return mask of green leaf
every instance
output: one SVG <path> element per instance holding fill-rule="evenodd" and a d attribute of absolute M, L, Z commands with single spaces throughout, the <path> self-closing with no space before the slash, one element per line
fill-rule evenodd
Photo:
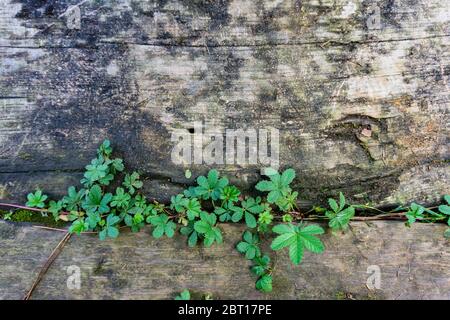
<path fill-rule="evenodd" d="M 324 229 L 321 227 L 317 225 L 308 225 L 300 229 L 302 234 L 314 235 L 318 234 L 322 234 L 324 233 Z"/>
<path fill-rule="evenodd" d="M 446 215 L 450 215 L 450 206 L 446 205 L 440 205 L 438 208 L 440 212 Z"/>
<path fill-rule="evenodd" d="M 218 200 L 223 190 L 228 184 L 228 179 L 224 177 L 219 179 L 219 174 L 217 170 L 210 170 L 207 178 L 203 176 L 199 176 L 197 179 L 198 187 L 195 188 L 195 194 L 202 197 L 205 201 L 211 198 L 213 200 Z"/>
<path fill-rule="evenodd" d="M 291 245 L 296 240 L 295 233 L 285 233 L 280 235 L 274 239 L 271 245 L 271 248 L 274 250 L 279 250 L 283 248 Z"/>
<path fill-rule="evenodd" d="M 190 300 L 191 298 L 190 293 L 187 289 L 183 291 L 179 294 L 179 295 L 175 297 L 175 300 Z"/>
<path fill-rule="evenodd" d="M 320 239 L 317 238 L 311 235 L 302 233 L 304 234 L 301 234 L 301 238 L 305 247 L 310 251 L 314 253 L 322 253 L 324 250 L 325 249 L 323 244 Z"/>
<path fill-rule="evenodd" d="M 204 244 L 207 248 L 212 245 L 214 241 L 218 243 L 222 243 L 222 235 L 220 229 L 214 226 L 217 220 L 216 214 L 209 214 L 205 212 L 201 212 L 200 217 L 201 220 L 194 223 L 194 230 L 203 235 L 204 237 Z"/>
<path fill-rule="evenodd" d="M 280 190 L 273 190 L 271 191 L 270 191 L 267 197 L 267 201 L 270 203 L 274 203 L 278 201 L 283 195 Z"/>
<path fill-rule="evenodd" d="M 77 192 L 75 187 L 73 186 L 72 186 L 68 188 L 68 192 L 67 196 L 63 197 L 62 201 L 66 207 L 67 210 L 72 211 L 76 211 L 81 204 L 82 198 L 83 198 L 85 194 L 85 190 L 83 189 Z"/>
<path fill-rule="evenodd" d="M 267 201 L 270 203 L 276 203 L 282 199 L 286 196 L 292 191 L 289 185 L 295 177 L 295 171 L 292 169 L 286 169 L 281 175 L 277 173 L 269 176 L 270 181 L 264 180 L 266 181 L 260 181 L 256 186 L 257 190 L 270 193 L 267 196 Z"/>
<path fill-rule="evenodd" d="M 138 173 L 137 172 L 133 172 L 131 175 L 127 174 L 124 179 L 123 185 L 128 189 L 130 194 L 134 194 L 136 190 L 136 189 L 140 189 L 143 185 L 143 182 L 139 180 L 140 177 Z"/>
<path fill-rule="evenodd" d="M 198 199 L 196 198 L 191 198 L 193 199 L 189 199 L 183 203 L 186 209 L 188 219 L 191 220 L 193 220 L 198 217 L 202 211 L 201 209 L 201 205 Z"/>
<path fill-rule="evenodd" d="M 165 231 L 165 228 L 161 226 L 157 226 L 153 231 L 152 233 L 153 237 L 158 239 L 159 238 L 163 236 Z"/>
<path fill-rule="evenodd" d="M 448 203 L 446 204 L 450 205 L 450 195 L 444 195 L 444 200 Z"/>
<path fill-rule="evenodd" d="M 261 254 L 260 248 L 258 247 L 259 239 L 257 235 L 252 233 L 248 230 L 244 232 L 243 236 L 243 240 L 245 240 L 239 243 L 238 242 L 237 249 L 240 253 L 244 253 L 247 259 L 250 260 L 254 259 L 255 257 L 259 257 Z"/>
<path fill-rule="evenodd" d="M 103 229 L 103 230 L 99 232 L 99 239 L 103 241 L 104 240 L 106 239 L 107 235 L 107 229 Z"/>
<path fill-rule="evenodd" d="M 111 193 L 108 193 L 103 196 L 102 191 L 99 185 L 94 185 L 89 191 L 88 196 L 85 201 L 82 205 L 83 208 L 88 211 L 97 211 L 102 214 L 107 213 L 111 210 L 110 209 L 108 205 L 110 201 L 111 201 L 113 197 Z"/>
<path fill-rule="evenodd" d="M 294 230 L 291 224 L 279 224 L 272 228 L 272 231 L 275 233 L 279 234 L 290 233 L 294 232 Z"/>
<path fill-rule="evenodd" d="M 123 161 L 122 159 L 117 159 L 119 158 L 115 159 L 111 162 L 111 165 L 115 171 L 122 172 L 124 170 L 124 166 Z"/>
<path fill-rule="evenodd" d="M 281 183 L 284 185 L 288 185 L 294 180 L 295 176 L 295 171 L 291 168 L 284 171 L 281 176 Z"/>
<path fill-rule="evenodd" d="M 164 234 L 168 237 L 170 238 L 174 236 L 176 225 L 174 222 L 170 221 L 169 217 L 165 214 L 159 214 L 161 215 L 154 216 L 150 216 L 147 218 L 147 222 L 151 223 L 155 228 L 154 229 L 152 233 L 152 234 L 155 238 L 159 238 L 163 236 Z"/>
<path fill-rule="evenodd" d="M 337 213 L 339 211 L 339 207 L 337 203 L 334 199 L 330 198 L 328 200 L 329 205 L 334 212 Z"/>
<path fill-rule="evenodd" d="M 188 246 L 190 247 L 194 247 L 197 243 L 198 239 L 198 235 L 196 231 L 193 231 L 189 237 L 188 240 Z"/>
<path fill-rule="evenodd" d="M 171 203 L 170 207 L 172 210 L 176 210 L 179 213 L 185 212 L 185 207 L 188 200 L 186 198 L 185 199 L 183 194 L 179 194 L 175 196 L 172 196 L 171 199 Z"/>
<path fill-rule="evenodd" d="M 108 227 L 107 232 L 108 236 L 112 238 L 116 238 L 119 234 L 119 230 L 115 227 Z"/>
<path fill-rule="evenodd" d="M 199 233 L 204 234 L 211 230 L 211 227 L 209 223 L 205 221 L 202 220 L 200 221 L 195 222 L 194 227 L 195 231 L 196 231 Z"/>
<path fill-rule="evenodd" d="M 444 233 L 444 237 L 448 239 L 450 239 L 450 228 L 447 228 Z"/>
<path fill-rule="evenodd" d="M 344 210 L 337 213 L 337 214 L 327 211 L 326 215 L 330 218 L 329 225 L 333 230 L 340 230 L 338 229 L 344 230 L 347 228 L 349 223 L 351 219 L 355 215 L 355 211 L 354 207 L 349 207 Z"/>
<path fill-rule="evenodd" d="M 27 201 L 26 205 L 29 207 L 44 208 L 45 206 L 45 201 L 46 201 L 48 197 L 42 193 L 42 191 L 38 189 L 38 190 L 35 191 L 35 193 L 29 193 L 27 196 L 28 201 Z"/>
<path fill-rule="evenodd" d="M 102 178 L 104 178 L 108 173 L 108 165 L 104 164 L 102 159 L 93 159 L 90 164 L 85 167 L 86 169 L 86 173 L 85 171 L 84 177 L 89 185 L 91 185 Z"/>
<path fill-rule="evenodd" d="M 264 171 L 264 175 L 268 176 L 277 175 L 278 173 L 278 171 L 274 169 L 269 167 L 270 168 L 265 168 Z"/>
<path fill-rule="evenodd" d="M 80 233 L 89 229 L 89 226 L 87 222 L 85 222 L 83 218 L 81 218 L 79 219 L 74 221 L 70 227 L 69 230 L 70 233 L 75 233 L 79 235 Z"/>
<path fill-rule="evenodd" d="M 295 226 L 291 224 L 285 225 L 281 224 L 274 227 L 273 230 L 280 235 L 273 240 L 271 247 L 274 250 L 279 250 L 289 246 L 289 255 L 292 262 L 297 265 L 300 263 L 303 257 L 304 248 L 305 248 L 315 253 L 321 253 L 325 250 L 323 244 L 319 238 L 314 237 L 314 235 L 323 234 L 324 230 L 320 226 L 312 225 L 303 226 L 301 225 Z"/>
<path fill-rule="evenodd" d="M 108 140 L 104 140 L 102 144 L 100 146 L 97 151 L 99 155 L 102 155 L 107 156 L 111 155 L 112 151 L 112 147 L 110 145 L 110 141 Z"/>
<path fill-rule="evenodd" d="M 270 181 L 265 180 L 263 181 L 258 182 L 255 188 L 260 191 L 265 192 L 274 190 L 276 188 L 274 184 Z"/>
<path fill-rule="evenodd" d="M 226 186 L 220 195 L 220 199 L 224 200 L 228 202 L 237 202 L 239 198 L 239 196 L 241 192 L 234 186 Z"/>
<path fill-rule="evenodd" d="M 245 219 L 246 225 L 250 228 L 255 228 L 257 225 L 256 219 L 254 215 L 249 212 L 246 212 L 245 215 Z"/>
<path fill-rule="evenodd" d="M 237 246 L 237 250 L 242 253 L 245 253 L 248 249 L 250 245 L 249 243 L 245 242 L 239 242 Z"/>
<path fill-rule="evenodd" d="M 289 249 L 289 256 L 292 262 L 296 265 L 298 265 L 301 261 L 303 257 L 303 253 L 304 251 L 303 247 L 302 238 L 298 235 L 294 237 L 295 240 L 290 244 Z"/>
<path fill-rule="evenodd" d="M 272 276 L 268 275 L 263 275 L 256 283 L 256 289 L 262 292 L 266 292 L 265 293 L 273 291 L 272 290 Z"/>
<path fill-rule="evenodd" d="M 63 202 L 61 201 L 56 201 L 58 202 L 52 201 L 50 201 L 48 210 L 52 213 L 52 214 L 55 219 L 55 220 L 59 220 L 59 213 L 62 211 L 63 207 Z"/>
<path fill-rule="evenodd" d="M 131 196 L 127 193 L 125 193 L 124 189 L 120 187 L 119 186 L 116 190 L 116 193 L 114 197 L 112 198 L 111 207 L 115 207 L 124 208 L 128 206 L 131 199 Z"/>

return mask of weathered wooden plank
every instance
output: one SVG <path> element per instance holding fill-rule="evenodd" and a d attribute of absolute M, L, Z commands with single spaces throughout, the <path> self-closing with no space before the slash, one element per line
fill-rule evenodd
<path fill-rule="evenodd" d="M 297 267 L 291 265 L 285 252 L 275 254 L 276 268 L 273 294 L 262 295 L 254 289 L 254 279 L 248 271 L 249 264 L 234 248 L 243 230 L 243 225 L 223 225 L 225 243 L 208 249 L 200 247 L 189 250 L 183 237 L 177 236 L 173 239 L 154 240 L 146 230 L 136 234 L 124 233 L 118 239 L 102 242 L 92 236 L 85 235 L 72 238 L 35 291 L 33 299 L 170 299 L 178 292 L 186 288 L 198 293 L 211 293 L 215 298 L 248 299 L 334 299 L 348 296 L 357 299 L 450 299 L 450 253 L 447 240 L 443 237 L 444 225 L 432 225 L 418 224 L 409 230 L 400 222 L 352 223 L 348 233 L 338 235 L 326 234 L 323 238 L 327 250 L 322 255 L 306 254 L 303 263 Z M 36 275 L 38 267 L 64 234 L 37 229 L 30 226 L 0 222 L 0 299 L 21 298 Z M 67 289 L 67 267 L 75 265 L 81 269 L 81 290 Z M 379 266 L 381 273 L 381 285 L 379 290 L 370 291 L 366 286 L 369 266 Z"/>
<path fill-rule="evenodd" d="M 128 43 L 143 43 L 155 45 L 226 46 L 311 43 L 333 41 L 387 41 L 445 36 L 450 34 L 449 13 L 450 6 L 446 1 L 430 0 L 412 0 L 378 1 L 375 5 L 372 1 L 350 0 L 279 0 L 275 1 L 265 0 L 256 1 L 248 0 L 191 0 L 185 1 L 153 0 L 85 1 L 79 6 L 81 20 L 80 29 L 74 28 L 75 24 L 67 24 L 66 20 L 71 11 L 70 7 L 81 1 L 57 1 L 3 0 L 0 12 L 0 45 L 15 46 L 58 46 L 89 45 L 102 41 Z"/>
<path fill-rule="evenodd" d="M 446 79 L 439 79 L 432 87 L 429 82 L 435 71 L 448 64 L 448 55 L 443 52 L 439 59 L 419 68 L 420 61 L 409 61 L 410 50 L 425 50 L 421 41 L 408 41 L 396 46 L 395 60 L 386 67 L 385 62 L 393 57 L 374 58 L 372 63 L 373 73 L 369 76 L 362 76 L 350 66 L 354 63 L 363 65 L 367 55 L 375 55 L 378 46 L 365 45 L 343 66 L 339 59 L 326 59 L 330 53 L 314 46 L 267 49 L 280 72 L 268 72 L 266 63 L 254 57 L 260 49 L 249 48 L 227 49 L 211 49 L 213 58 L 201 49 L 176 49 L 174 56 L 166 56 L 163 48 L 136 46 L 129 52 L 133 59 L 112 57 L 109 63 L 98 67 L 98 61 L 90 58 L 104 58 L 103 52 L 114 51 L 114 47 L 106 46 L 102 50 L 59 49 L 50 53 L 39 49 L 3 49 L 3 54 L 20 70 L 7 72 L 0 77 L 2 96 L 2 108 L 0 138 L 2 148 L 0 170 L 5 173 L 60 170 L 81 171 L 102 139 L 110 137 L 130 165 L 151 176 L 162 177 L 176 183 L 186 183 L 182 169 L 170 161 L 171 151 L 170 134 L 174 128 L 193 126 L 193 120 L 205 119 L 217 128 L 262 127 L 272 126 L 281 129 L 281 165 L 295 167 L 303 179 L 302 184 L 315 201 L 318 189 L 350 187 L 349 192 L 382 203 L 388 197 L 393 200 L 392 193 L 403 170 L 423 172 L 410 178 L 417 187 L 418 194 L 431 193 L 434 200 L 448 191 L 448 170 L 442 171 L 449 153 L 448 94 Z M 221 168 L 237 179 L 255 181 L 258 169 L 249 165 L 238 168 L 228 166 Z M 427 161 L 432 171 L 440 170 L 444 183 L 432 181 L 432 187 L 426 188 L 414 181 L 430 180 L 426 170 L 412 168 Z M 346 56 L 349 48 L 333 49 L 335 56 Z M 360 134 L 368 125 L 375 134 L 372 138 Z M 355 183 L 361 184 L 371 180 L 366 190 L 354 190 Z M 112 66 L 122 65 L 117 75 L 109 76 Z M 229 71 L 237 60 L 241 65 L 238 72 Z M 407 201 L 414 197 L 406 195 L 401 198 Z M 446 42 L 440 41 L 443 48 L 448 47 Z M 204 172 L 203 166 L 193 171 Z M 74 72 L 66 73 L 67 68 Z"/>
<path fill-rule="evenodd" d="M 75 1 L 7 1 L 0 8 L 0 187 L 5 190 L 11 187 L 15 173 L 22 186 L 17 181 L 7 201 L 19 201 L 30 185 L 38 185 L 53 192 L 57 182 L 63 191 L 68 183 L 47 180 L 33 181 L 31 172 L 73 172 L 81 172 L 102 139 L 109 137 L 130 167 L 141 171 L 152 183 L 148 189 L 150 194 L 163 197 L 190 181 L 184 178 L 184 167 L 171 162 L 171 133 L 178 128 L 192 129 L 194 121 L 203 121 L 215 130 L 275 127 L 280 130 L 280 167 L 293 166 L 299 174 L 304 203 L 318 202 L 337 190 L 344 191 L 355 200 L 372 201 L 378 205 L 412 201 L 436 202 L 442 194 L 450 192 L 448 161 L 450 128 L 449 105 L 449 3 L 440 1 L 380 1 L 381 30 L 367 30 L 368 1 L 148 1 L 84 2 L 82 6 L 82 29 L 68 29 L 61 14 Z M 259 177 L 259 166 L 245 165 L 213 165 L 248 190 Z M 194 176 L 206 171 L 207 165 L 192 165 Z M 159 193 L 161 184 L 168 187 Z"/>

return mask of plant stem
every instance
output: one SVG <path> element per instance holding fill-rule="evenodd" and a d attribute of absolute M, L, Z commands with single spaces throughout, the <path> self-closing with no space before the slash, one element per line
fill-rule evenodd
<path fill-rule="evenodd" d="M 7 207 L 15 208 L 18 209 L 22 209 L 31 211 L 42 212 L 48 212 L 48 210 L 47 209 L 43 209 L 35 208 L 24 206 L 12 204 L 4 203 L 0 203 L 0 206 Z"/>
<path fill-rule="evenodd" d="M 30 211 L 49 213 L 50 212 L 48 209 L 44 209 L 36 208 L 25 206 L 13 204 L 5 203 L 0 203 L 0 206 L 13 208 L 18 209 L 22 209 Z M 64 215 L 68 215 L 70 213 L 68 212 L 61 211 L 60 214 Z"/>

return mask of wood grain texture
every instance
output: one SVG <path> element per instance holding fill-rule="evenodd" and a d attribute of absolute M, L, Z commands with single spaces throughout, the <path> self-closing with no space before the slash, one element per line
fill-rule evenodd
<path fill-rule="evenodd" d="M 204 121 L 207 126 L 216 130 L 276 127 L 280 130 L 281 167 L 294 167 L 298 173 L 302 204 L 308 206 L 342 190 L 354 201 L 371 201 L 378 206 L 415 201 L 433 203 L 450 190 L 449 147 L 450 5 L 448 1 L 428 0 L 378 1 L 381 25 L 378 30 L 367 29 L 373 1 L 264 0 L 114 1 L 85 1 L 81 6 L 81 29 L 67 28 L 64 12 L 77 1 L 50 1 L 2 0 L 0 11 L 0 187 L 2 200 L 19 202 L 32 184 L 50 190 L 52 195 L 62 195 L 73 179 L 35 180 L 45 172 L 55 177 L 79 175 L 101 141 L 109 137 L 131 168 L 140 170 L 147 179 L 146 186 L 149 196 L 164 200 L 190 182 L 183 176 L 185 168 L 171 162 L 171 133 L 178 128 L 191 129 L 194 121 Z M 244 189 L 250 189 L 259 178 L 259 166 L 247 165 L 214 165 Z M 193 165 L 190 169 L 196 175 L 206 172 L 208 165 Z M 371 135 L 364 134 L 369 127 Z"/>
<path fill-rule="evenodd" d="M 31 297 L 35 299 L 171 299 L 184 288 L 188 288 L 198 295 L 210 293 L 217 299 L 334 299 L 348 297 L 359 299 L 450 299 L 450 254 L 448 241 L 442 236 L 446 226 L 417 224 L 409 230 L 400 222 L 377 222 L 370 223 L 354 222 L 347 234 L 327 234 L 322 237 L 327 250 L 321 255 L 306 253 L 301 266 L 292 266 L 286 252 L 272 253 L 272 257 L 276 264 L 273 293 L 264 295 L 254 289 L 255 280 L 248 270 L 249 263 L 234 249 L 245 227 L 241 225 L 222 225 L 225 242 L 207 249 L 202 247 L 188 248 L 183 237 L 179 235 L 172 239 L 153 239 L 147 229 L 137 233 L 123 233 L 119 238 L 102 242 L 94 236 L 84 235 L 71 238 Z M 38 229 L 32 226 L 0 222 L 0 299 L 20 299 L 33 281 L 44 261 L 65 233 Z M 372 265 L 380 266 L 381 273 L 381 288 L 373 291 L 366 288 L 367 268 Z M 71 290 L 67 288 L 67 267 L 77 265 L 81 270 L 81 290 Z"/>

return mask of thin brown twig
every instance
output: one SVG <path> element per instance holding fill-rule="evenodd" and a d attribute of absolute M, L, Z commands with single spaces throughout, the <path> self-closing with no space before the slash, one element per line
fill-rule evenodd
<path fill-rule="evenodd" d="M 48 213 L 49 211 L 48 209 L 44 209 L 34 208 L 26 206 L 19 205 L 6 203 L 0 203 L 0 206 L 13 208 L 18 209 L 22 209 L 30 211 L 41 212 Z M 58 212 L 62 215 L 67 215 L 70 213 L 68 212 L 60 211 L 62 212 Z"/>
<path fill-rule="evenodd" d="M 46 230 L 57 231 L 64 232 L 68 232 L 68 230 L 66 229 L 56 228 L 44 226 L 37 225 L 33 225 L 34 228 L 44 229 Z"/>
<path fill-rule="evenodd" d="M 56 258 L 60 253 L 62 250 L 64 246 L 70 238 L 72 234 L 68 232 L 67 232 L 52 252 L 41 269 L 37 277 L 33 283 L 31 287 L 27 293 L 24 297 L 23 300 L 28 300 L 30 299 L 33 292 L 37 286 L 43 278 L 50 267 Z"/>

